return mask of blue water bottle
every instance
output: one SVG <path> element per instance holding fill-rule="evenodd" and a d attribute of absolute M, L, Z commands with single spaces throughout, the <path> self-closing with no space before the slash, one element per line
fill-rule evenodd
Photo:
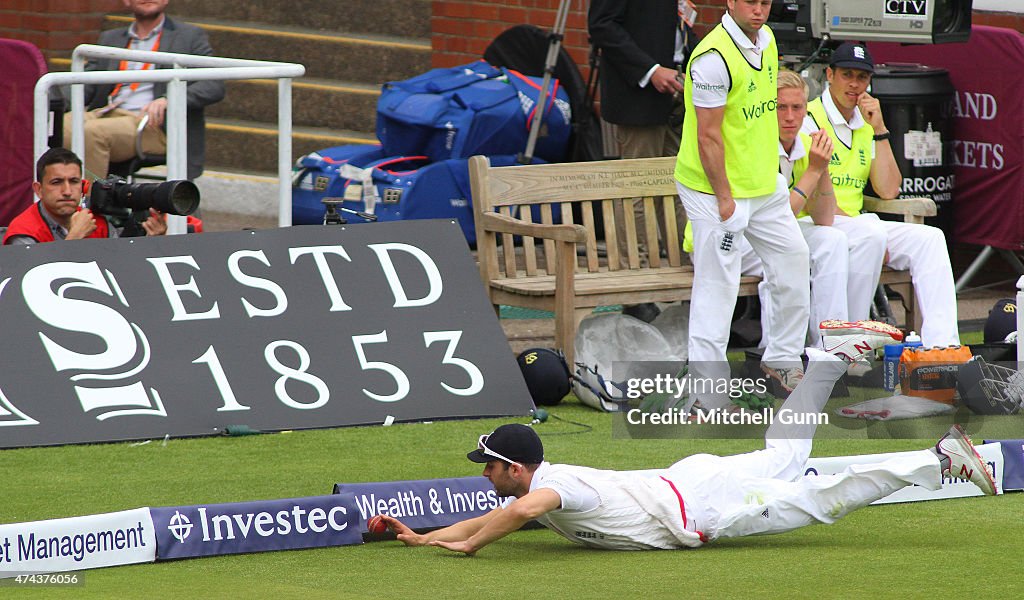
<path fill-rule="evenodd" d="M 895 390 L 899 380 L 899 376 L 898 369 L 902 353 L 904 348 L 904 344 L 889 344 L 884 347 L 883 372 L 883 385 L 884 389 L 891 392 Z"/>
<path fill-rule="evenodd" d="M 904 347 L 922 347 L 923 345 L 921 338 L 915 331 L 911 331 L 906 337 L 903 342 Z"/>

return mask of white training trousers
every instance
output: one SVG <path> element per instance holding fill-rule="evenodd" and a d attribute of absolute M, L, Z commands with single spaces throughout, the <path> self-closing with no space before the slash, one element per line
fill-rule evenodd
<path fill-rule="evenodd" d="M 903 454 L 897 459 L 869 465 L 854 465 L 835 475 L 803 475 L 816 426 L 812 423 L 783 425 L 777 420 L 767 429 L 765 449 L 745 454 L 723 457 L 704 454 L 687 457 L 671 466 L 666 474 L 680 490 L 693 528 L 704 533 L 711 539 L 752 535 L 781 533 L 815 523 L 832 523 L 850 512 L 914 483 L 933 490 L 941 487 L 941 468 L 938 458 L 930 451 Z M 808 348 L 809 365 L 804 378 L 780 408 L 808 414 L 821 413 L 836 380 L 847 371 L 847 362 L 813 348 Z"/>
<path fill-rule="evenodd" d="M 871 305 L 878 282 L 886 245 L 886 233 L 883 227 L 861 227 L 849 232 L 837 227 L 815 226 L 809 216 L 797 220 L 809 248 L 810 260 L 810 296 L 809 345 L 817 346 L 820 339 L 818 324 L 825 319 L 860 320 L 869 319 Z M 761 293 L 764 286 L 758 286 L 762 309 L 762 346 L 766 346 L 771 335 L 772 307 L 768 293 Z M 743 254 L 742 271 L 743 275 L 764 276 L 760 261 L 749 247 Z M 850 218 L 836 216 L 837 220 Z"/>
<path fill-rule="evenodd" d="M 887 265 L 896 270 L 909 270 L 922 319 L 921 337 L 924 346 L 937 346 L 960 345 L 955 287 L 950 260 L 943 233 L 940 229 L 926 225 L 880 220 L 875 214 L 866 213 L 853 217 L 836 217 L 835 227 L 845 231 L 850 238 L 874 237 L 880 228 L 886 234 Z M 854 307 L 851 297 L 851 313 Z M 851 319 L 858 318 L 851 314 Z"/>
<path fill-rule="evenodd" d="M 728 378 L 726 352 L 732 318 L 738 292 L 741 267 L 741 244 L 745 238 L 763 263 L 774 307 L 778 306 L 773 322 L 774 333 L 763 359 L 768 364 L 791 365 L 800 359 L 809 311 L 808 250 L 790 208 L 787 187 L 780 176 L 774 193 L 754 198 L 736 199 L 736 211 L 727 221 L 721 221 L 716 196 L 698 192 L 677 183 L 679 194 L 693 227 L 694 247 L 694 280 L 690 307 L 688 350 L 690 364 L 703 376 Z M 727 405 L 729 399 L 723 398 L 700 398 L 705 408 L 719 408 Z"/>

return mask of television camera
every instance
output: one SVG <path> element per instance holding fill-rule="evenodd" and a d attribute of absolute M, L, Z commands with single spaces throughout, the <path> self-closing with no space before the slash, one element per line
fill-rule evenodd
<path fill-rule="evenodd" d="M 827 62 L 828 56 L 821 53 L 830 50 L 847 40 L 864 42 L 875 41 L 920 44 L 963 42 L 969 39 L 971 27 L 972 0 L 776 0 L 772 6 L 768 23 L 774 33 L 779 49 L 781 62 L 799 72 L 814 63 Z"/>

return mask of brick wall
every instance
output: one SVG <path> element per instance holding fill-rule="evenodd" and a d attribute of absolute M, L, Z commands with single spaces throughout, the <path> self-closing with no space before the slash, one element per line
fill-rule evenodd
<path fill-rule="evenodd" d="M 490 42 L 505 29 L 517 24 L 532 24 L 548 32 L 554 25 L 561 0 L 434 0 L 432 8 L 432 63 L 434 67 L 454 66 L 479 59 Z M 586 18 L 590 0 L 567 0 L 569 4 L 563 45 L 586 76 L 589 50 Z M 719 19 L 725 7 L 725 0 L 704 0 L 695 2 L 698 9 L 698 33 L 702 34 Z"/>
<path fill-rule="evenodd" d="M 533 24 L 545 30 L 552 29 L 561 0 L 432 0 L 432 62 L 435 67 L 463 64 L 479 58 L 489 43 L 504 30 L 516 24 Z M 124 11 L 121 0 L 3 0 L 0 4 L 0 36 L 28 41 L 39 47 L 47 58 L 67 58 L 77 44 L 94 42 L 98 37 L 103 15 Z M 590 0 L 567 0 L 569 5 L 564 46 L 585 74 L 589 49 L 586 28 L 586 14 Z M 1024 32 L 1024 15 L 1005 12 L 976 12 L 972 20 L 974 24 L 1005 27 Z M 725 7 L 725 0 L 695 0 L 698 11 L 697 32 L 702 35 L 718 21 Z"/>
<path fill-rule="evenodd" d="M 972 16 L 972 25 L 983 25 L 1013 29 L 1020 32 L 1024 32 L 1024 14 L 1005 12 L 987 12 L 975 11 Z"/>
<path fill-rule="evenodd" d="M 524 23 L 535 25 L 547 31 L 553 27 L 560 0 L 434 0 L 432 20 L 433 67 L 447 67 L 466 63 L 480 58 L 488 44 L 500 33 L 511 26 Z M 569 0 L 564 46 L 586 77 L 589 48 L 586 27 L 586 14 L 590 0 Z M 974 11 L 973 24 L 1005 27 L 1024 32 L 1024 14 Z M 697 33 L 703 35 L 719 20 L 726 7 L 726 0 L 697 0 L 698 16 Z"/>
<path fill-rule="evenodd" d="M 23 40 L 32 43 L 41 49 L 45 58 L 69 58 L 72 50 L 81 43 L 96 43 L 104 14 L 123 11 L 124 7 L 120 0 L 3 0 L 0 4 L 0 37 Z"/>

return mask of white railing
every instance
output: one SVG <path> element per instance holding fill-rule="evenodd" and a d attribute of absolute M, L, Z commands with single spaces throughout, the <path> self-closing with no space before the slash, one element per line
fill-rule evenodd
<path fill-rule="evenodd" d="M 136 50 L 86 44 L 77 47 L 73 52 L 71 73 L 48 73 L 39 79 L 34 89 L 34 154 L 37 159 L 47 148 L 49 99 L 49 89 L 55 86 L 71 84 L 72 150 L 84 161 L 84 85 L 135 82 L 167 82 L 167 172 L 169 180 L 187 178 L 186 87 L 188 81 L 215 80 L 278 79 L 278 133 L 279 227 L 291 226 L 291 182 L 292 124 L 291 79 L 305 75 L 305 67 L 299 64 Z M 172 65 L 170 69 L 122 71 L 84 71 L 86 58 L 105 58 Z M 168 219 L 169 233 L 185 233 L 185 218 L 177 217 Z"/>

